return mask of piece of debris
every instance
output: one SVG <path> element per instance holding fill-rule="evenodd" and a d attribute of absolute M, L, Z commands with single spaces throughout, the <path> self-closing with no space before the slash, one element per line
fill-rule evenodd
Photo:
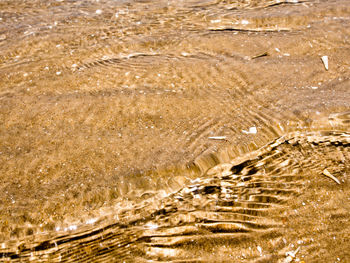
<path fill-rule="evenodd" d="M 208 139 L 217 140 L 226 140 L 226 136 L 211 136 L 213 137 L 208 137 Z"/>
<path fill-rule="evenodd" d="M 321 59 L 324 65 L 326 70 L 328 71 L 329 67 L 328 66 L 328 56 L 322 56 Z"/>
<path fill-rule="evenodd" d="M 286 257 L 284 261 L 282 262 L 285 263 L 289 263 L 293 261 L 296 256 L 296 255 L 300 249 L 300 247 L 299 247 L 294 251 L 292 251 L 286 252 Z"/>
<path fill-rule="evenodd" d="M 261 256 L 262 252 L 262 248 L 259 246 L 257 246 L 257 249 Z"/>
<path fill-rule="evenodd" d="M 330 178 L 336 182 L 338 184 L 340 184 L 340 181 L 334 176 L 326 169 L 324 169 L 323 172 L 324 175 Z"/>
<path fill-rule="evenodd" d="M 158 225 L 156 224 L 151 223 L 147 223 L 145 226 L 146 228 L 153 229 L 157 229 L 158 227 Z"/>
<path fill-rule="evenodd" d="M 248 134 L 256 134 L 257 133 L 257 129 L 254 125 L 253 127 L 250 127 L 248 131 L 244 130 L 242 130 L 243 133 Z"/>
<path fill-rule="evenodd" d="M 231 27 L 220 26 L 218 27 L 209 27 L 208 29 L 211 31 L 226 31 L 245 32 L 286 32 L 291 31 L 291 28 L 283 28 L 271 27 L 257 28 L 253 28 L 247 29 L 249 28 Z"/>
<path fill-rule="evenodd" d="M 269 55 L 268 52 L 267 53 L 266 51 L 262 53 L 255 56 L 251 57 L 251 59 L 254 59 L 267 56 Z"/>

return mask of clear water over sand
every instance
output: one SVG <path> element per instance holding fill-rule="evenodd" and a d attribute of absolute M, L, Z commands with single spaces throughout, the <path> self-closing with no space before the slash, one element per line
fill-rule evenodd
<path fill-rule="evenodd" d="M 347 262 L 350 256 L 348 250 L 349 217 L 350 47 L 350 6 L 348 1 L 162 1 L 51 1 L 0 1 L 0 261 L 129 262 L 164 261 L 287 262 L 286 252 L 296 251 L 294 260 L 309 262 Z M 321 57 L 328 57 L 328 68 Z M 334 176 L 340 184 L 330 178 L 327 174 Z"/>

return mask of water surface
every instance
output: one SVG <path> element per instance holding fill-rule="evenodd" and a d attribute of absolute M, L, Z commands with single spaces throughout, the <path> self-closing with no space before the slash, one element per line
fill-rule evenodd
<path fill-rule="evenodd" d="M 288 260 L 286 253 L 298 249 L 295 259 L 311 262 L 346 262 L 350 257 L 347 249 L 349 228 L 349 158 L 350 93 L 349 4 L 346 0 L 323 1 L 162 1 L 4 1 L 0 2 L 0 212 L 0 255 L 4 261 L 94 261 L 98 262 L 145 261 L 211 261 L 242 262 L 283 262 Z M 336 177 L 341 184 L 324 175 L 329 173 Z M 328 56 L 328 70 L 321 59 Z"/>

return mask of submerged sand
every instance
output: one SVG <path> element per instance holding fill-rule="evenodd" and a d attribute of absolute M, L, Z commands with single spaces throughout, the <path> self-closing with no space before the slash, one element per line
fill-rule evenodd
<path fill-rule="evenodd" d="M 350 6 L 346 0 L 321 1 L 95 1 L 0 1 L 0 244 L 0 254 L 7 258 L 29 260 L 30 249 L 23 248 L 65 235 L 76 236 L 77 227 L 92 219 L 106 223 L 88 224 L 88 232 L 119 221 L 110 215 L 136 210 L 144 202 L 152 203 L 189 186 L 191 180 L 204 176 L 207 170 L 220 163 L 228 163 L 290 132 L 332 130 L 348 132 L 350 125 L 350 44 Z M 277 236 L 264 236 L 235 242 L 229 232 L 226 239 L 207 238 L 207 243 L 185 243 L 192 248 L 195 260 L 216 262 L 218 252 L 224 260 L 273 262 L 284 258 L 275 251 L 293 251 L 298 248 L 299 262 L 348 262 L 349 237 L 349 145 L 333 147 L 318 147 L 317 165 L 310 170 L 306 164 L 312 162 L 312 151 L 305 152 L 305 161 L 300 161 L 300 176 L 314 178 L 303 181 L 304 191 L 280 210 L 272 212 L 266 218 L 285 213 Z M 164 252 L 159 244 L 149 253 L 134 240 L 128 240 L 142 247 L 137 253 L 127 251 L 129 261 L 191 259 L 187 253 Z M 342 181 L 340 185 L 321 174 L 325 168 Z M 97 260 L 98 251 L 88 251 L 90 261 Z M 292 162 L 300 148 L 285 157 Z M 108 262 L 121 260 L 114 256 L 100 260 Z M 42 246 L 43 254 L 51 254 Z M 141 213 L 153 212 L 152 207 Z M 327 57 L 328 65 L 321 57 Z M 88 260 L 81 255 L 80 261 Z"/>

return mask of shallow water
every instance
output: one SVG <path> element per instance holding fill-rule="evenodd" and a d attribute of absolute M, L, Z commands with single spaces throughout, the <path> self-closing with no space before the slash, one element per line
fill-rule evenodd
<path fill-rule="evenodd" d="M 157 1 L 0 1 L 0 208 L 1 214 L 0 257 L 4 261 L 85 261 L 108 262 L 134 261 L 287 262 L 286 252 L 298 250 L 294 260 L 309 262 L 347 262 L 350 257 L 347 247 L 349 242 L 349 147 L 350 107 L 349 72 L 350 68 L 349 23 L 350 4 L 344 1 Z M 328 57 L 328 70 L 321 59 L 324 55 Z M 340 184 L 329 178 L 327 174 L 335 176 Z"/>

